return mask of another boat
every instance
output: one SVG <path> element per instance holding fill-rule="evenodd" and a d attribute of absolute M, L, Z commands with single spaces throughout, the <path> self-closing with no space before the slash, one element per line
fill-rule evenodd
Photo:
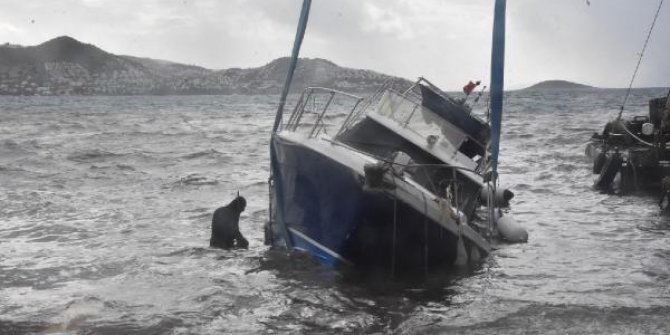
<path fill-rule="evenodd" d="M 663 210 L 670 211 L 670 151 L 667 146 L 670 139 L 670 91 L 665 98 L 653 99 L 649 101 L 649 114 L 636 116 L 629 118 L 622 117 L 635 80 L 664 2 L 660 0 L 659 4 L 643 47 L 639 55 L 639 59 L 616 119 L 607 123 L 601 133 L 594 133 L 586 148 L 586 156 L 591 160 L 593 173 L 597 175 L 594 186 L 598 190 L 620 194 L 626 194 L 636 191 L 644 191 L 661 193 L 660 205 Z"/>
<path fill-rule="evenodd" d="M 380 270 L 392 274 L 423 273 L 432 269 L 478 261 L 491 252 L 491 240 L 499 231 L 507 234 L 507 239 L 523 241 L 528 235 L 500 211 L 514 195 L 509 191 L 497 189 L 497 154 L 502 104 L 502 68 L 501 53 L 504 49 L 504 0 L 496 1 L 496 30 L 494 36 L 492 99 L 492 126 L 475 116 L 464 102 L 453 98 L 422 77 L 410 88 L 401 88 L 389 82 L 368 100 L 347 93 L 319 87 L 306 88 L 289 117 L 283 117 L 283 110 L 305 28 L 311 1 L 305 0 L 293 52 L 293 57 L 280 103 L 271 141 L 270 219 L 266 228 L 267 244 L 307 251 L 327 265 L 347 265 L 369 270 Z"/>
<path fill-rule="evenodd" d="M 667 97 L 649 100 L 649 114 L 636 116 L 629 118 L 618 118 L 607 123 L 601 133 L 595 133 L 588 144 L 585 153 L 592 163 L 593 173 L 597 175 L 594 187 L 605 192 L 612 192 L 620 194 L 628 194 L 635 191 L 646 191 L 664 194 L 670 190 L 670 91 Z"/>

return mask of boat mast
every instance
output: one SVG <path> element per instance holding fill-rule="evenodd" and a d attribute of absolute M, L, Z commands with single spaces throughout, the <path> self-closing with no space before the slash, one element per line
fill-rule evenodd
<path fill-rule="evenodd" d="M 491 139 L 489 145 L 491 168 L 490 175 L 488 179 L 488 191 L 491 195 L 489 198 L 489 236 L 492 236 L 496 222 L 496 209 L 497 205 L 495 200 L 497 191 L 498 173 L 497 173 L 499 149 L 503 103 L 504 81 L 505 31 L 506 0 L 495 0 L 492 42 L 490 98 L 490 119 Z"/>
<path fill-rule="evenodd" d="M 289 92 L 294 72 L 297 64 L 300 48 L 304 37 L 311 5 L 311 0 L 303 0 L 302 8 L 299 20 L 286 79 L 278 106 L 272 131 L 272 138 L 270 142 L 270 159 L 271 163 L 270 184 L 270 215 L 272 218 L 272 200 L 273 194 L 278 189 L 280 193 L 283 187 L 281 182 L 281 178 L 275 180 L 273 176 L 279 174 L 278 165 L 274 144 L 274 137 L 280 125 L 287 96 Z M 283 219 L 283 196 L 277 197 L 275 218 L 287 248 L 292 248 L 292 243 L 288 229 Z"/>
<path fill-rule="evenodd" d="M 297 63 L 299 53 L 304 36 L 307 24 L 311 4 L 311 0 L 304 0 L 303 3 L 295 38 L 290 61 L 289 68 L 278 107 L 272 131 L 273 135 L 276 132 L 281 122 L 283 111 L 294 73 Z"/>
<path fill-rule="evenodd" d="M 490 101 L 491 111 L 491 138 L 490 147 L 492 167 L 491 179 L 495 187 L 498 176 L 497 172 L 502 115 L 503 110 L 504 72 L 505 44 L 505 24 L 506 0 L 496 0 L 495 5 L 494 16 L 491 67 Z"/>

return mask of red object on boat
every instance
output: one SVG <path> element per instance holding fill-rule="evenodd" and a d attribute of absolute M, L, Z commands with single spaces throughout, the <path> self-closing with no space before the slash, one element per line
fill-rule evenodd
<path fill-rule="evenodd" d="M 470 95 L 472 91 L 476 88 L 478 84 L 475 83 L 471 81 L 469 81 L 468 84 L 467 84 L 463 87 L 463 91 L 466 95 Z"/>

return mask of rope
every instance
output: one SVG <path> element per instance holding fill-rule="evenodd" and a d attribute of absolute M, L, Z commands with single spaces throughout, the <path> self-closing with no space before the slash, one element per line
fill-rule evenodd
<path fill-rule="evenodd" d="M 635 188 L 636 191 L 639 191 L 638 177 L 637 172 L 635 165 L 635 162 L 631 160 L 630 165 L 632 169 Z"/>
<path fill-rule="evenodd" d="M 397 198 L 394 197 L 393 224 L 393 231 L 392 256 L 392 260 L 391 269 L 392 277 L 395 277 L 396 257 L 397 224 Z"/>
<path fill-rule="evenodd" d="M 640 138 L 634 134 L 627 128 L 623 122 L 619 121 L 619 123 L 622 127 L 626 133 L 627 133 L 639 142 L 645 145 L 650 147 L 654 147 L 655 146 L 651 143 L 645 141 Z"/>
<path fill-rule="evenodd" d="M 489 196 L 487 198 L 487 203 L 489 210 L 488 230 L 488 232 L 487 230 L 488 236 L 486 236 L 490 239 L 493 237 L 494 233 L 495 210 L 494 206 L 495 190 L 493 186 L 490 182 L 488 183 L 487 184 L 487 192 L 489 192 Z"/>
<path fill-rule="evenodd" d="M 423 199 L 424 205 L 424 216 L 423 214 L 424 220 L 424 268 L 425 276 L 427 277 L 429 271 L 428 266 L 428 255 L 429 257 L 428 251 L 429 253 L 428 246 L 428 210 L 427 201 L 424 193 L 422 192 L 421 194 Z"/>
<path fill-rule="evenodd" d="M 633 84 L 638 72 L 641 63 L 653 31 L 661 10 L 664 0 L 660 0 L 660 2 L 648 34 L 636 66 L 635 70 L 633 74 L 629 85 L 622 105 L 621 106 L 617 119 L 620 120 L 626 104 L 631 92 Z"/>
<path fill-rule="evenodd" d="M 421 170 L 424 172 L 424 175 L 431 189 L 432 193 L 437 194 L 438 194 L 438 190 L 433 181 L 433 177 L 432 179 L 428 174 L 428 173 L 427 169 L 422 168 Z M 395 164 L 397 165 L 399 163 L 390 162 L 391 165 Z M 404 166 L 407 168 L 408 166 L 409 165 Z"/>
<path fill-rule="evenodd" d="M 391 274 L 394 278 L 396 274 L 396 254 L 397 232 L 397 197 L 393 197 L 393 232 L 392 251 L 392 255 Z M 391 177 L 395 188 L 396 186 L 397 188 L 395 175 L 391 172 Z"/>

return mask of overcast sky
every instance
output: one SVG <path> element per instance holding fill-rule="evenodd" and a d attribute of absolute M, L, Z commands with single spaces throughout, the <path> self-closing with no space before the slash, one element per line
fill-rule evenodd
<path fill-rule="evenodd" d="M 290 52 L 302 0 L 0 0 L 0 41 L 32 46 L 61 35 L 68 35 L 113 53 L 170 60 L 215 69 L 261 66 L 278 57 L 287 56 Z M 470 79 L 488 80 L 493 6 L 494 0 L 314 0 L 301 56 L 327 58 L 342 66 L 369 69 L 412 79 L 423 75 L 446 89 L 457 89 Z M 519 88 L 546 79 L 564 79 L 602 87 L 624 87 L 628 84 L 660 0 L 590 0 L 590 5 L 584 0 L 508 0 L 508 12 L 506 84 L 508 88 Z M 666 0 L 634 86 L 670 86 L 670 1 Z"/>

